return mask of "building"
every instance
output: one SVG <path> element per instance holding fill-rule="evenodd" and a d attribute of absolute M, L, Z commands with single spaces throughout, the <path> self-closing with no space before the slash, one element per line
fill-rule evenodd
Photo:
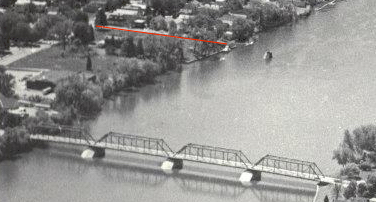
<path fill-rule="evenodd" d="M 142 19 L 138 19 L 134 21 L 133 27 L 135 28 L 144 29 L 146 26 L 146 21 Z"/>
<path fill-rule="evenodd" d="M 141 9 L 134 7 L 123 7 L 125 8 L 118 9 L 112 12 L 110 12 L 106 13 L 107 17 L 107 20 L 108 24 L 118 26 L 131 26 L 134 22 L 135 20 L 139 19 L 143 16 L 143 12 Z"/>
<path fill-rule="evenodd" d="M 47 10 L 47 3 L 46 1 L 42 1 L 26 0 L 17 0 L 15 3 L 15 8 L 17 9 L 21 9 L 21 13 L 25 6 L 32 4 L 35 6 L 36 10 L 36 12 L 46 12 Z"/>

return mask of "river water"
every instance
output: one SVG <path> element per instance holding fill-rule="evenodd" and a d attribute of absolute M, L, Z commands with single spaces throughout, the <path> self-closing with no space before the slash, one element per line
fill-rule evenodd
<path fill-rule="evenodd" d="M 241 47 L 226 55 L 224 61 L 207 60 L 185 66 L 182 73 L 172 73 L 160 78 L 156 85 L 147 86 L 136 92 L 122 95 L 107 103 L 103 112 L 92 124 L 93 136 L 99 137 L 108 132 L 113 131 L 162 138 L 176 151 L 186 143 L 194 143 L 217 146 L 242 150 L 253 163 L 264 155 L 270 154 L 313 161 L 327 174 L 334 174 L 338 167 L 331 158 L 333 149 L 341 142 L 343 131 L 364 124 L 374 123 L 376 116 L 376 20 L 376 0 L 351 0 L 341 2 L 333 9 L 316 13 L 294 25 L 283 27 L 263 33 L 253 46 Z M 0 163 L 0 201 L 192 201 L 313 201 L 315 188 L 313 183 L 292 182 L 266 175 L 261 183 L 243 187 L 237 180 L 242 170 L 223 169 L 187 163 L 181 173 L 167 174 L 158 169 L 162 160 L 108 151 L 104 159 L 92 161 L 81 160 L 79 155 L 83 148 L 52 145 L 49 149 L 36 149 L 18 159 Z M 269 49 L 273 52 L 274 58 L 269 64 L 262 59 L 264 52 Z"/>

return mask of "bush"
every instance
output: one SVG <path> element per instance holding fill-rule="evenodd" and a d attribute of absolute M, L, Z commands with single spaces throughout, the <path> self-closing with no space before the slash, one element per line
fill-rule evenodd
<path fill-rule="evenodd" d="M 360 169 L 364 171 L 371 171 L 372 169 L 372 168 L 371 164 L 370 164 L 366 162 L 362 162 L 359 166 Z"/>
<path fill-rule="evenodd" d="M 359 196 L 364 196 L 367 191 L 367 185 L 365 183 L 361 183 L 358 185 L 357 194 Z"/>
<path fill-rule="evenodd" d="M 351 181 L 348 186 L 348 188 L 347 186 L 343 194 L 346 199 L 348 199 L 356 196 L 357 185 L 356 181 Z"/>
<path fill-rule="evenodd" d="M 168 28 L 167 23 L 164 18 L 163 16 L 159 16 L 155 17 L 151 20 L 150 25 L 151 29 L 158 31 L 161 30 L 168 31 Z"/>
<path fill-rule="evenodd" d="M 56 88 L 56 92 L 55 105 L 63 108 L 63 109 L 67 108 L 72 108 L 79 114 L 85 116 L 94 116 L 101 111 L 101 106 L 103 102 L 103 95 L 101 87 L 91 82 L 85 80 L 78 75 L 74 75 L 62 80 L 59 82 Z"/>
<path fill-rule="evenodd" d="M 341 176 L 345 176 L 349 179 L 357 179 L 359 178 L 360 170 L 358 166 L 359 165 L 357 165 L 353 163 L 349 163 L 351 164 L 347 164 L 344 168 L 341 169 L 340 174 Z"/>
<path fill-rule="evenodd" d="M 0 159 L 12 157 L 14 155 L 27 150 L 30 148 L 29 135 L 28 131 L 23 127 L 16 127 L 12 128 L 7 128 L 5 129 L 5 133 L 1 136 L 0 137 Z"/>

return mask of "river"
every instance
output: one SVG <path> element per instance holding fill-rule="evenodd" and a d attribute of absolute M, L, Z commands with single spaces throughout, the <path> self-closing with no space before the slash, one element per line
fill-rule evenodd
<path fill-rule="evenodd" d="M 124 94 L 107 103 L 102 113 L 92 124 L 92 133 L 97 138 L 110 131 L 162 138 L 176 151 L 186 143 L 195 143 L 243 150 L 253 163 L 266 154 L 270 154 L 313 161 L 327 174 L 334 174 L 339 167 L 332 159 L 332 152 L 342 139 L 344 130 L 376 122 L 376 18 L 376 0 L 351 0 L 338 3 L 336 7 L 327 11 L 318 12 L 294 25 L 281 27 L 262 34 L 254 46 L 240 47 L 226 55 L 224 61 L 209 60 L 186 65 L 181 73 L 174 72 L 159 78 L 157 84 L 144 87 L 138 92 Z M 35 149 L 15 160 L 0 163 L 0 201 L 166 201 L 267 201 L 312 201 L 315 191 L 314 183 L 303 183 L 293 187 L 287 186 L 297 183 L 267 176 L 259 183 L 246 188 L 236 181 L 242 170 L 223 169 L 190 163 L 179 173 L 167 174 L 159 170 L 159 164 L 164 160 L 109 151 L 104 159 L 92 161 L 81 160 L 79 155 L 83 148 L 53 146 L 48 149 Z M 269 64 L 261 58 L 266 50 L 272 50 L 274 58 Z"/>

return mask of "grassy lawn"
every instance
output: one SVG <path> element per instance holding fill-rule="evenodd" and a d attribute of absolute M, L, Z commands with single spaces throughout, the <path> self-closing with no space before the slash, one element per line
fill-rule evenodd
<path fill-rule="evenodd" d="M 9 65 L 10 68 L 37 68 L 55 70 L 59 70 L 72 71 L 77 72 L 86 70 L 86 63 L 87 59 L 83 53 L 76 53 L 78 54 L 69 53 L 62 57 L 63 50 L 60 46 L 55 45 L 50 48 L 28 56 L 21 59 Z M 94 53 L 92 57 L 92 66 L 94 71 L 99 70 L 105 70 L 122 63 L 123 59 L 121 57 L 111 56 L 104 55 L 104 50 L 93 48 Z"/>

